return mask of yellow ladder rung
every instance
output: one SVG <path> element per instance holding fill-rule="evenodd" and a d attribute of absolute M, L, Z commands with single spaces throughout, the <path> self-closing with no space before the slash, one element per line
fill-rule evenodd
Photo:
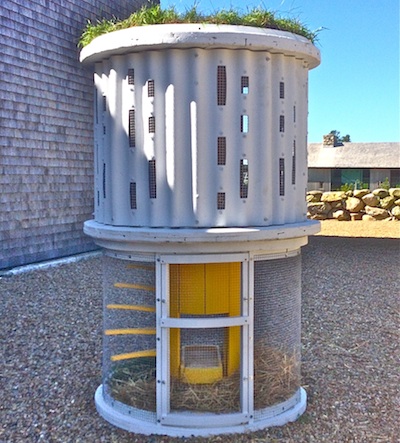
<path fill-rule="evenodd" d="M 139 289 L 154 292 L 156 287 L 152 286 L 138 284 L 124 283 L 123 283 L 116 283 L 115 282 L 114 287 L 119 288 L 135 289 Z"/>
<path fill-rule="evenodd" d="M 148 306 L 138 305 L 115 304 L 114 304 L 110 304 L 106 305 L 107 309 L 112 309 L 131 310 L 149 312 L 156 312 L 156 308 Z"/>
<path fill-rule="evenodd" d="M 111 361 L 118 361 L 122 360 L 138 358 L 145 357 L 155 357 L 156 355 L 156 350 L 154 349 L 152 350 L 147 350 L 121 354 L 111 356 Z"/>
<path fill-rule="evenodd" d="M 152 335 L 156 334 L 156 330 L 155 329 L 143 328 L 142 329 L 136 328 L 127 328 L 123 329 L 111 329 L 105 330 L 105 335 L 142 335 L 140 334 L 147 335 Z"/>

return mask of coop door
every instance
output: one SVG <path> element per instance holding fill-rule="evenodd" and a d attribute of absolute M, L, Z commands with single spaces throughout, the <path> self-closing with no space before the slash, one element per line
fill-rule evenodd
<path fill-rule="evenodd" d="M 242 377 L 244 371 L 248 373 L 248 297 L 243 295 L 247 294 L 248 282 L 247 260 L 243 260 L 232 262 L 225 261 L 206 263 L 169 263 L 165 268 L 165 283 L 168 294 L 165 319 L 160 324 L 171 326 L 163 330 L 164 342 L 168 349 L 168 363 L 165 369 L 167 381 L 163 397 L 165 407 L 162 419 L 164 424 L 173 424 L 177 414 L 193 413 L 236 414 L 234 419 L 243 420 L 243 401 L 247 406 L 247 398 L 248 386 L 243 387 L 243 380 L 249 377 Z M 195 422 L 197 417 L 191 417 Z"/>
<path fill-rule="evenodd" d="M 209 263 L 205 264 L 176 264 L 170 265 L 170 313 L 172 317 L 199 319 L 220 318 L 239 316 L 241 312 L 241 263 Z M 240 328 L 232 326 L 224 331 L 213 331 L 208 334 L 200 329 L 186 336 L 176 329 L 172 332 L 170 345 L 171 365 L 171 374 L 176 377 L 185 378 L 184 372 L 187 364 L 187 357 L 185 360 L 186 347 L 196 342 L 199 350 L 203 349 L 202 365 L 207 365 L 206 360 L 209 349 L 216 349 L 223 363 L 223 375 L 228 376 L 239 370 L 240 342 Z M 198 379 L 192 377 L 191 382 L 198 384 L 204 383 L 200 370 Z"/>

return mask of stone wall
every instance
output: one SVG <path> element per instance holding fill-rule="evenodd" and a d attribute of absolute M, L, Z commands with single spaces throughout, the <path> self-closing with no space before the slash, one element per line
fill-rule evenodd
<path fill-rule="evenodd" d="M 82 232 L 83 221 L 92 218 L 93 202 L 93 129 L 92 105 L 93 81 L 91 71 L 83 69 L 78 60 L 79 54 L 77 47 L 79 37 L 88 19 L 95 20 L 102 17 L 126 17 L 145 1 L 127 0 L 32 0 L 28 1 L 12 0 L 1 0 L 0 13 L 1 66 L 0 79 L 0 157 L 0 188 L 0 269 L 63 256 L 93 249 L 94 245 Z"/>
<path fill-rule="evenodd" d="M 384 189 L 376 189 L 372 191 L 365 189 L 345 192 L 339 191 L 328 192 L 316 191 L 308 191 L 307 197 L 308 218 L 322 220 L 328 219 L 347 220 L 377 220 L 400 219 L 400 188 L 392 188 L 388 190 Z"/>

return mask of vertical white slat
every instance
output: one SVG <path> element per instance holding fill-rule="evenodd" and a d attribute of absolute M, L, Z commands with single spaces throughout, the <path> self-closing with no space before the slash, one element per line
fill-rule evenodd
<path fill-rule="evenodd" d="M 280 158 L 285 158 L 285 177 L 286 175 L 286 160 L 284 152 L 284 144 L 283 135 L 279 129 L 279 119 L 283 112 L 283 105 L 282 101 L 279 97 L 279 84 L 282 80 L 282 54 L 271 54 L 271 75 L 270 79 L 271 95 L 271 102 L 272 107 L 270 116 L 271 122 L 271 143 L 272 155 L 270 169 L 272 180 L 271 194 L 269 195 L 272 205 L 272 225 L 282 225 L 285 223 L 284 216 L 284 196 L 280 196 L 279 183 L 279 164 Z"/>
<path fill-rule="evenodd" d="M 111 128 L 113 123 L 110 117 L 109 106 L 109 102 L 111 93 L 110 86 L 111 81 L 109 77 L 111 68 L 111 65 L 109 60 L 103 62 L 102 85 L 102 97 L 100 97 L 101 103 L 100 103 L 102 119 L 101 117 L 103 136 L 102 134 L 103 158 L 100 167 L 100 176 L 99 180 L 100 184 L 100 191 L 101 199 L 103 199 L 103 209 L 104 207 L 103 218 L 105 224 L 112 224 L 112 198 L 111 194 L 112 184 L 111 161 L 111 151 L 112 147 Z"/>
<path fill-rule="evenodd" d="M 217 106 L 217 67 L 220 62 L 219 55 L 219 51 L 208 51 L 199 49 L 197 52 L 195 76 L 199 84 L 195 100 L 197 103 L 197 131 L 198 139 L 197 182 L 198 196 L 197 203 L 196 226 L 203 227 L 216 226 L 217 208 L 217 192 L 221 191 L 217 188 L 217 178 L 215 172 L 215 141 L 217 130 L 221 116 L 221 111 Z"/>
<path fill-rule="evenodd" d="M 135 134 L 136 140 L 133 157 L 133 174 L 136 179 L 137 201 L 136 221 L 138 226 L 151 226 L 150 221 L 150 204 L 148 180 L 148 161 L 144 152 L 144 126 L 146 123 L 143 116 L 143 88 L 146 82 L 148 75 L 148 70 L 147 66 L 148 54 L 144 53 L 138 53 L 131 56 L 131 64 L 135 71 L 135 86 L 134 91 L 135 113 Z"/>
<path fill-rule="evenodd" d="M 102 193 L 102 173 L 104 153 L 103 128 L 102 115 L 102 98 L 103 94 L 102 81 L 102 64 L 98 62 L 95 66 L 94 79 L 94 189 L 95 193 L 94 198 L 95 199 L 94 206 L 94 217 L 96 221 L 101 223 L 104 222 L 104 201 Z"/>
<path fill-rule="evenodd" d="M 263 100 L 265 104 L 265 108 L 263 114 L 263 119 L 265 127 L 264 131 L 265 135 L 265 144 L 263 156 L 264 166 L 263 188 L 264 214 L 263 213 L 264 226 L 268 226 L 273 225 L 275 221 L 274 216 L 274 205 L 273 201 L 276 197 L 276 183 L 275 152 L 275 132 L 276 128 L 272 121 L 275 114 L 275 107 L 270 105 L 276 97 L 273 90 L 273 56 L 269 53 L 265 51 L 265 67 L 264 80 L 265 84 L 264 89 L 264 96 Z"/>
<path fill-rule="evenodd" d="M 135 68 L 134 55 L 130 55 L 125 58 L 125 75 L 128 76 L 130 70 L 133 70 L 134 84 L 129 84 L 128 79 L 125 79 L 125 85 L 123 93 L 125 102 L 124 110 L 121 115 L 123 125 L 126 135 L 126 148 L 128 153 L 127 157 L 128 177 L 128 183 L 125 185 L 129 187 L 129 194 L 130 192 L 130 183 L 136 183 L 136 203 L 138 209 L 137 197 L 138 180 L 135 174 L 134 162 L 135 160 L 135 146 L 130 146 L 129 133 L 130 120 L 129 116 L 130 110 L 135 110 L 136 106 L 135 99 Z M 138 224 L 137 218 L 138 210 L 130 207 L 130 201 L 128 202 L 130 215 L 129 221 L 129 226 L 137 226 Z"/>
<path fill-rule="evenodd" d="M 122 123 L 121 112 L 123 109 L 123 101 L 122 97 L 123 79 L 125 77 L 124 58 L 120 56 L 111 57 L 111 67 L 109 77 L 109 115 L 111 126 L 110 132 L 111 144 L 111 163 L 112 185 L 111 195 L 112 201 L 112 220 L 114 225 L 126 225 L 129 221 L 129 212 L 128 208 L 129 196 L 129 177 L 127 167 L 128 150 L 126 144 L 126 133 Z"/>
<path fill-rule="evenodd" d="M 269 167 L 267 150 L 271 148 L 268 144 L 268 126 L 266 123 L 268 115 L 268 106 L 269 102 L 268 92 L 269 90 L 267 78 L 268 72 L 268 63 L 265 53 L 247 51 L 247 67 L 246 71 L 249 78 L 249 93 L 246 99 L 248 112 L 250 121 L 249 132 L 246 137 L 247 151 L 246 155 L 249 165 L 249 180 L 248 197 L 246 203 L 248 224 L 255 226 L 261 226 L 267 223 L 268 215 L 267 206 L 271 203 L 267 197 L 267 182 L 269 173 L 268 169 Z"/>
<path fill-rule="evenodd" d="M 294 134 L 293 117 L 293 71 L 296 61 L 293 57 L 282 56 L 282 76 L 284 84 L 284 99 L 281 100 L 285 118 L 285 130 L 284 135 L 282 138 L 282 150 L 285 156 L 285 196 L 283 204 L 284 216 L 284 223 L 292 223 L 296 222 L 297 217 L 295 204 L 293 204 L 295 196 L 295 191 L 292 182 L 292 150 Z"/>
<path fill-rule="evenodd" d="M 171 193 L 169 188 L 167 179 L 166 156 L 167 128 L 166 91 L 170 84 L 166 67 L 169 59 L 167 51 L 155 51 L 150 53 L 149 75 L 154 81 L 155 95 L 153 101 L 153 113 L 155 117 L 155 133 L 153 138 L 154 144 L 154 157 L 156 161 L 156 172 L 157 198 L 152 200 L 152 213 L 151 218 L 153 226 L 169 226 L 171 218 Z"/>
<path fill-rule="evenodd" d="M 226 157 L 226 164 L 221 170 L 222 186 L 226 194 L 226 202 L 225 219 L 220 216 L 219 225 L 236 226 L 240 225 L 244 226 L 248 225 L 247 208 L 247 201 L 245 205 L 240 197 L 240 160 L 246 156 L 247 135 L 240 132 L 240 119 L 247 105 L 245 99 L 241 96 L 240 83 L 241 76 L 246 69 L 246 61 L 243 56 L 247 51 L 240 50 L 236 51 L 225 50 L 220 52 L 223 56 L 222 62 L 226 65 L 227 77 L 227 104 L 221 111 L 222 117 L 219 128 L 217 128 L 217 135 L 222 135 L 226 137 L 227 152 Z M 216 139 L 213 145 L 216 146 Z"/>
<path fill-rule="evenodd" d="M 297 83 L 297 88 L 298 103 L 296 107 L 296 122 L 297 132 L 296 136 L 297 158 L 296 178 L 297 182 L 296 186 L 297 190 L 297 195 L 296 199 L 298 206 L 298 212 L 303 215 L 302 220 L 306 220 L 306 211 L 307 213 L 305 197 L 307 186 L 307 132 L 308 110 L 308 68 L 303 61 L 298 60 L 296 65 Z"/>
<path fill-rule="evenodd" d="M 189 226 L 193 224 L 192 203 L 191 157 L 190 153 L 191 147 L 190 95 L 192 90 L 193 80 L 191 72 L 193 61 L 191 51 L 169 50 L 169 62 L 167 67 L 170 85 L 168 87 L 166 100 L 170 106 L 166 105 L 166 114 L 173 113 L 173 116 L 166 116 L 167 132 L 166 156 L 167 160 L 167 176 L 170 189 L 171 199 L 170 209 L 171 213 L 170 226 L 176 227 L 183 226 Z"/>

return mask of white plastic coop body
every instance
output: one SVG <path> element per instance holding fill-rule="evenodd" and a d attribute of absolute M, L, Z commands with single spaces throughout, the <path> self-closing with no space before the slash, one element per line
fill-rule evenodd
<path fill-rule="evenodd" d="M 296 419 L 306 408 L 306 395 L 300 384 L 301 247 L 307 243 L 307 235 L 319 231 L 319 223 L 306 220 L 305 196 L 307 168 L 307 112 L 308 71 L 319 64 L 319 51 L 306 39 L 286 32 L 240 26 L 183 24 L 146 26 L 119 31 L 99 37 L 81 51 L 81 61 L 95 65 L 95 219 L 85 223 L 85 232 L 104 248 L 104 343 L 103 382 L 96 392 L 96 405 L 101 415 L 113 424 L 133 432 L 182 436 L 243 432 L 283 424 Z"/>
<path fill-rule="evenodd" d="M 208 25 L 160 25 L 126 30 L 100 37 L 82 51 L 82 60 L 95 62 L 96 101 L 95 106 L 96 194 L 95 220 L 109 225 L 159 227 L 266 226 L 304 221 L 306 217 L 304 195 L 307 183 L 306 169 L 308 70 L 317 64 L 318 50 L 305 39 L 288 33 L 257 28 Z"/>

